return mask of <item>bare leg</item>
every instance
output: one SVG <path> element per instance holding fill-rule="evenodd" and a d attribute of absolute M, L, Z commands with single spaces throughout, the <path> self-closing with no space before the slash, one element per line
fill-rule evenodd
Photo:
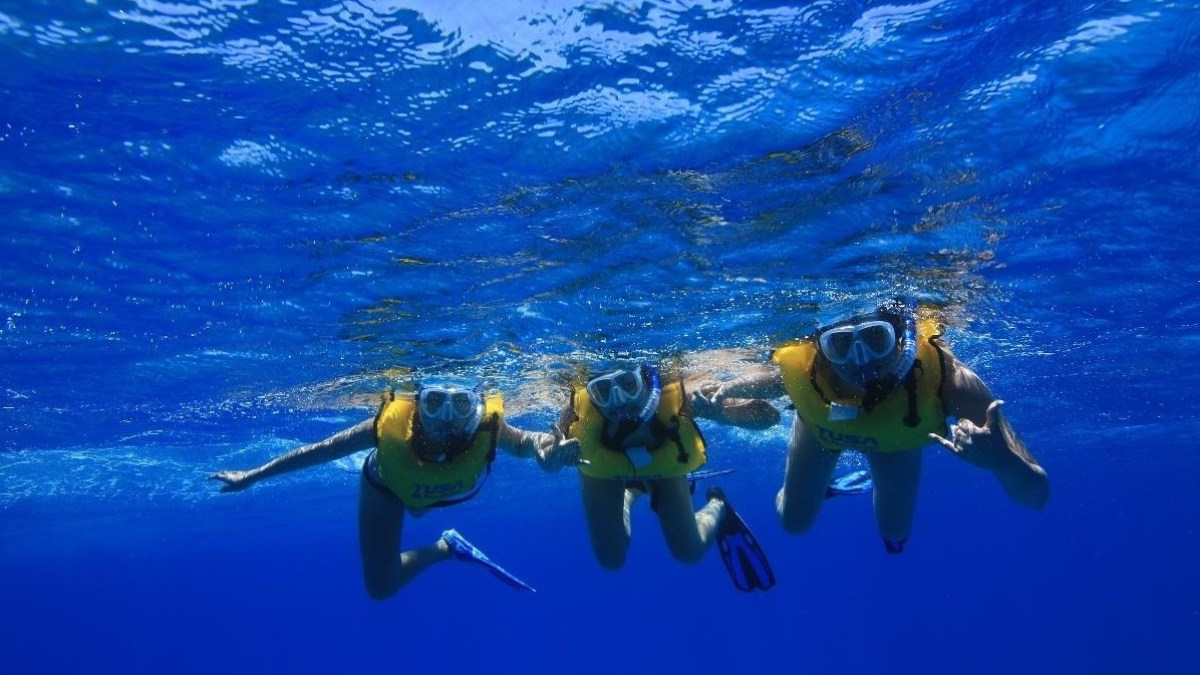
<path fill-rule="evenodd" d="M 658 517 L 668 548 L 676 559 L 689 564 L 700 561 L 715 540 L 719 525 L 725 514 L 725 501 L 718 499 L 710 499 L 707 504 L 698 511 L 693 513 L 692 499 L 686 477 L 676 477 L 655 481 L 658 492 Z"/>
<path fill-rule="evenodd" d="M 836 467 L 840 451 L 829 451 L 822 447 L 797 418 L 794 423 L 785 472 L 784 483 L 776 498 L 776 510 L 785 531 L 792 534 L 802 534 L 810 529 L 817 517 Z"/>
<path fill-rule="evenodd" d="M 384 493 L 360 476 L 359 523 L 359 539 L 364 581 L 368 594 L 375 600 L 387 599 L 432 564 L 448 559 L 451 555 L 448 546 L 440 539 L 434 544 L 418 549 L 401 553 L 400 544 L 404 519 L 404 505 L 398 500 Z"/>
<path fill-rule="evenodd" d="M 620 569 L 625 562 L 631 534 L 630 507 L 637 497 L 633 492 L 627 493 L 623 481 L 594 478 L 580 473 L 583 506 L 594 554 L 601 567 L 610 571 Z"/>
<path fill-rule="evenodd" d="M 627 531 L 631 532 L 631 511 L 633 506 L 641 497 L 645 495 L 645 490 L 638 488 L 631 488 L 627 485 L 625 490 L 624 505 L 625 526 Z"/>
<path fill-rule="evenodd" d="M 908 538 L 915 512 L 921 468 L 922 451 L 918 449 L 897 453 L 866 452 L 874 484 L 873 504 L 878 528 L 890 553 L 900 553 Z"/>

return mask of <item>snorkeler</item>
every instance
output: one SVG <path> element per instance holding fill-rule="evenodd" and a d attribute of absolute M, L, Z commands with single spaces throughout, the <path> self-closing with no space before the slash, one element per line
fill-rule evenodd
<path fill-rule="evenodd" d="M 725 383 L 704 385 L 692 400 L 697 416 L 721 419 L 714 411 L 728 399 L 789 397 L 796 410 L 783 485 L 776 498 L 776 511 L 785 530 L 796 535 L 810 529 L 825 498 L 847 487 L 839 483 L 831 492 L 831 478 L 842 449 L 863 451 L 874 482 L 874 507 L 877 525 L 888 553 L 901 553 L 908 539 L 915 510 L 923 447 L 933 440 L 970 464 L 990 470 L 1013 502 L 1040 509 L 1050 497 L 1046 473 L 1018 437 L 1001 411 L 1001 404 L 974 372 L 956 359 L 942 342 L 934 319 L 917 319 L 914 304 L 896 299 L 867 314 L 838 321 L 805 338 L 777 349 L 771 358 L 778 368 L 762 369 Z M 947 428 L 948 417 L 958 420 Z"/>
<path fill-rule="evenodd" d="M 582 499 L 593 551 L 598 562 L 605 570 L 618 570 L 625 562 L 631 535 L 631 508 L 638 498 L 649 493 L 651 509 L 657 514 L 669 551 L 677 559 L 690 564 L 699 561 L 714 542 L 719 542 L 723 560 L 739 590 L 769 589 L 775 578 L 759 545 L 719 488 L 709 488 L 705 505 L 693 513 L 692 495 L 698 470 L 707 460 L 705 441 L 690 414 L 682 382 L 662 383 L 658 367 L 645 364 L 631 369 L 621 369 L 589 377 L 584 384 L 573 387 L 571 400 L 557 426 L 560 435 L 578 442 Z M 747 418 L 728 410 L 731 424 Z"/>
<path fill-rule="evenodd" d="M 374 448 L 363 464 L 359 493 L 359 537 L 364 580 L 368 594 L 375 599 L 389 598 L 429 566 L 451 558 L 479 564 L 506 583 L 520 590 L 534 590 L 496 564 L 453 529 L 446 530 L 434 544 L 401 553 L 400 542 L 406 512 L 418 517 L 431 509 L 459 504 L 476 496 L 488 476 L 498 448 L 520 458 L 535 458 L 546 472 L 579 462 L 577 444 L 558 444 L 551 434 L 527 432 L 508 425 L 503 418 L 503 400 L 499 393 L 483 396 L 474 389 L 448 384 L 429 384 L 412 393 L 390 394 L 376 416 L 316 443 L 305 445 L 249 471 L 221 471 L 210 477 L 225 483 L 221 491 L 238 491 L 269 477 L 339 459 L 358 451 Z"/>

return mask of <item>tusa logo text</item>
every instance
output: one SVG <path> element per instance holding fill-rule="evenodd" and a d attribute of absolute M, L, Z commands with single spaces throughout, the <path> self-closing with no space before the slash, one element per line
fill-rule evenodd
<path fill-rule="evenodd" d="M 863 449 L 877 449 L 879 446 L 879 440 L 870 436 L 864 436 L 838 432 L 821 426 L 817 426 L 818 438 L 822 443 L 829 445 L 835 445 L 846 448 Z"/>
<path fill-rule="evenodd" d="M 416 499 L 435 499 L 454 495 L 460 493 L 467 488 L 462 480 L 453 483 L 435 484 L 417 484 L 413 486 L 412 497 Z"/>

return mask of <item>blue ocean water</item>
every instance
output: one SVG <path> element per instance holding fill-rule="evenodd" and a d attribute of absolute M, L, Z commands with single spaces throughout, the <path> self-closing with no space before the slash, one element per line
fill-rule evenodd
<path fill-rule="evenodd" d="M 1075 2 L 559 2 L 162 0 L 0 3 L 0 205 L 0 354 L 0 672 L 306 672 L 385 668 L 477 672 L 1190 672 L 1191 641 L 1200 629 L 1197 462 L 1200 257 L 1196 256 L 1199 3 L 1142 0 Z M 477 375 L 507 395 L 512 423 L 546 429 L 566 397 L 549 375 L 616 354 L 676 358 L 722 370 L 712 350 L 743 349 L 764 358 L 772 346 L 899 291 L 943 308 L 955 353 L 982 375 L 1052 479 L 1051 503 L 1036 513 L 1009 502 L 991 477 L 932 447 L 926 453 L 915 532 L 903 556 L 885 555 L 866 498 L 831 500 L 811 533 L 788 537 L 773 516 L 790 421 L 766 433 L 704 425 L 713 468 L 737 468 L 723 485 L 772 557 L 780 583 L 765 595 L 735 592 L 714 553 L 693 567 L 671 560 L 651 512 L 639 506 L 627 568 L 607 574 L 590 557 L 575 477 L 502 457 L 486 490 L 473 502 L 405 523 L 405 544 L 425 544 L 453 525 L 540 591 L 519 595 L 473 567 L 440 564 L 388 602 L 373 603 L 362 590 L 356 536 L 357 465 L 354 457 L 223 496 L 206 477 L 217 469 L 246 468 L 371 416 L 380 391 L 415 374 Z"/>

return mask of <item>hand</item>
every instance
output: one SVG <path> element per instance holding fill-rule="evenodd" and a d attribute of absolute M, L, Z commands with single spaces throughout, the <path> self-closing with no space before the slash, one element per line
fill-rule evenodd
<path fill-rule="evenodd" d="M 582 458 L 581 453 L 582 448 L 578 439 L 571 438 L 558 440 L 552 452 L 554 457 L 561 466 L 577 466 L 590 464 L 590 461 Z"/>
<path fill-rule="evenodd" d="M 695 416 L 710 419 L 720 417 L 724 397 L 721 385 L 710 383 L 701 386 L 692 392 L 691 403 L 691 408 Z"/>
<path fill-rule="evenodd" d="M 242 490 L 250 486 L 253 482 L 250 471 L 222 471 L 209 476 L 209 480 L 216 480 L 224 483 L 221 488 L 221 492 L 233 492 Z"/>
<path fill-rule="evenodd" d="M 552 425 L 551 434 L 539 434 L 537 453 L 539 462 L 544 470 L 551 471 L 556 471 L 565 466 L 574 466 L 590 464 L 590 462 L 581 457 L 581 445 L 577 438 L 565 438 L 558 425 Z"/>
<path fill-rule="evenodd" d="M 999 433 L 992 433 L 999 429 L 998 412 L 1004 401 L 996 400 L 990 403 L 986 411 L 985 423 L 981 428 L 969 419 L 961 418 L 949 429 L 948 438 L 932 433 L 928 436 L 970 463 L 987 468 L 997 468 L 1004 458 L 1006 447 Z"/>

